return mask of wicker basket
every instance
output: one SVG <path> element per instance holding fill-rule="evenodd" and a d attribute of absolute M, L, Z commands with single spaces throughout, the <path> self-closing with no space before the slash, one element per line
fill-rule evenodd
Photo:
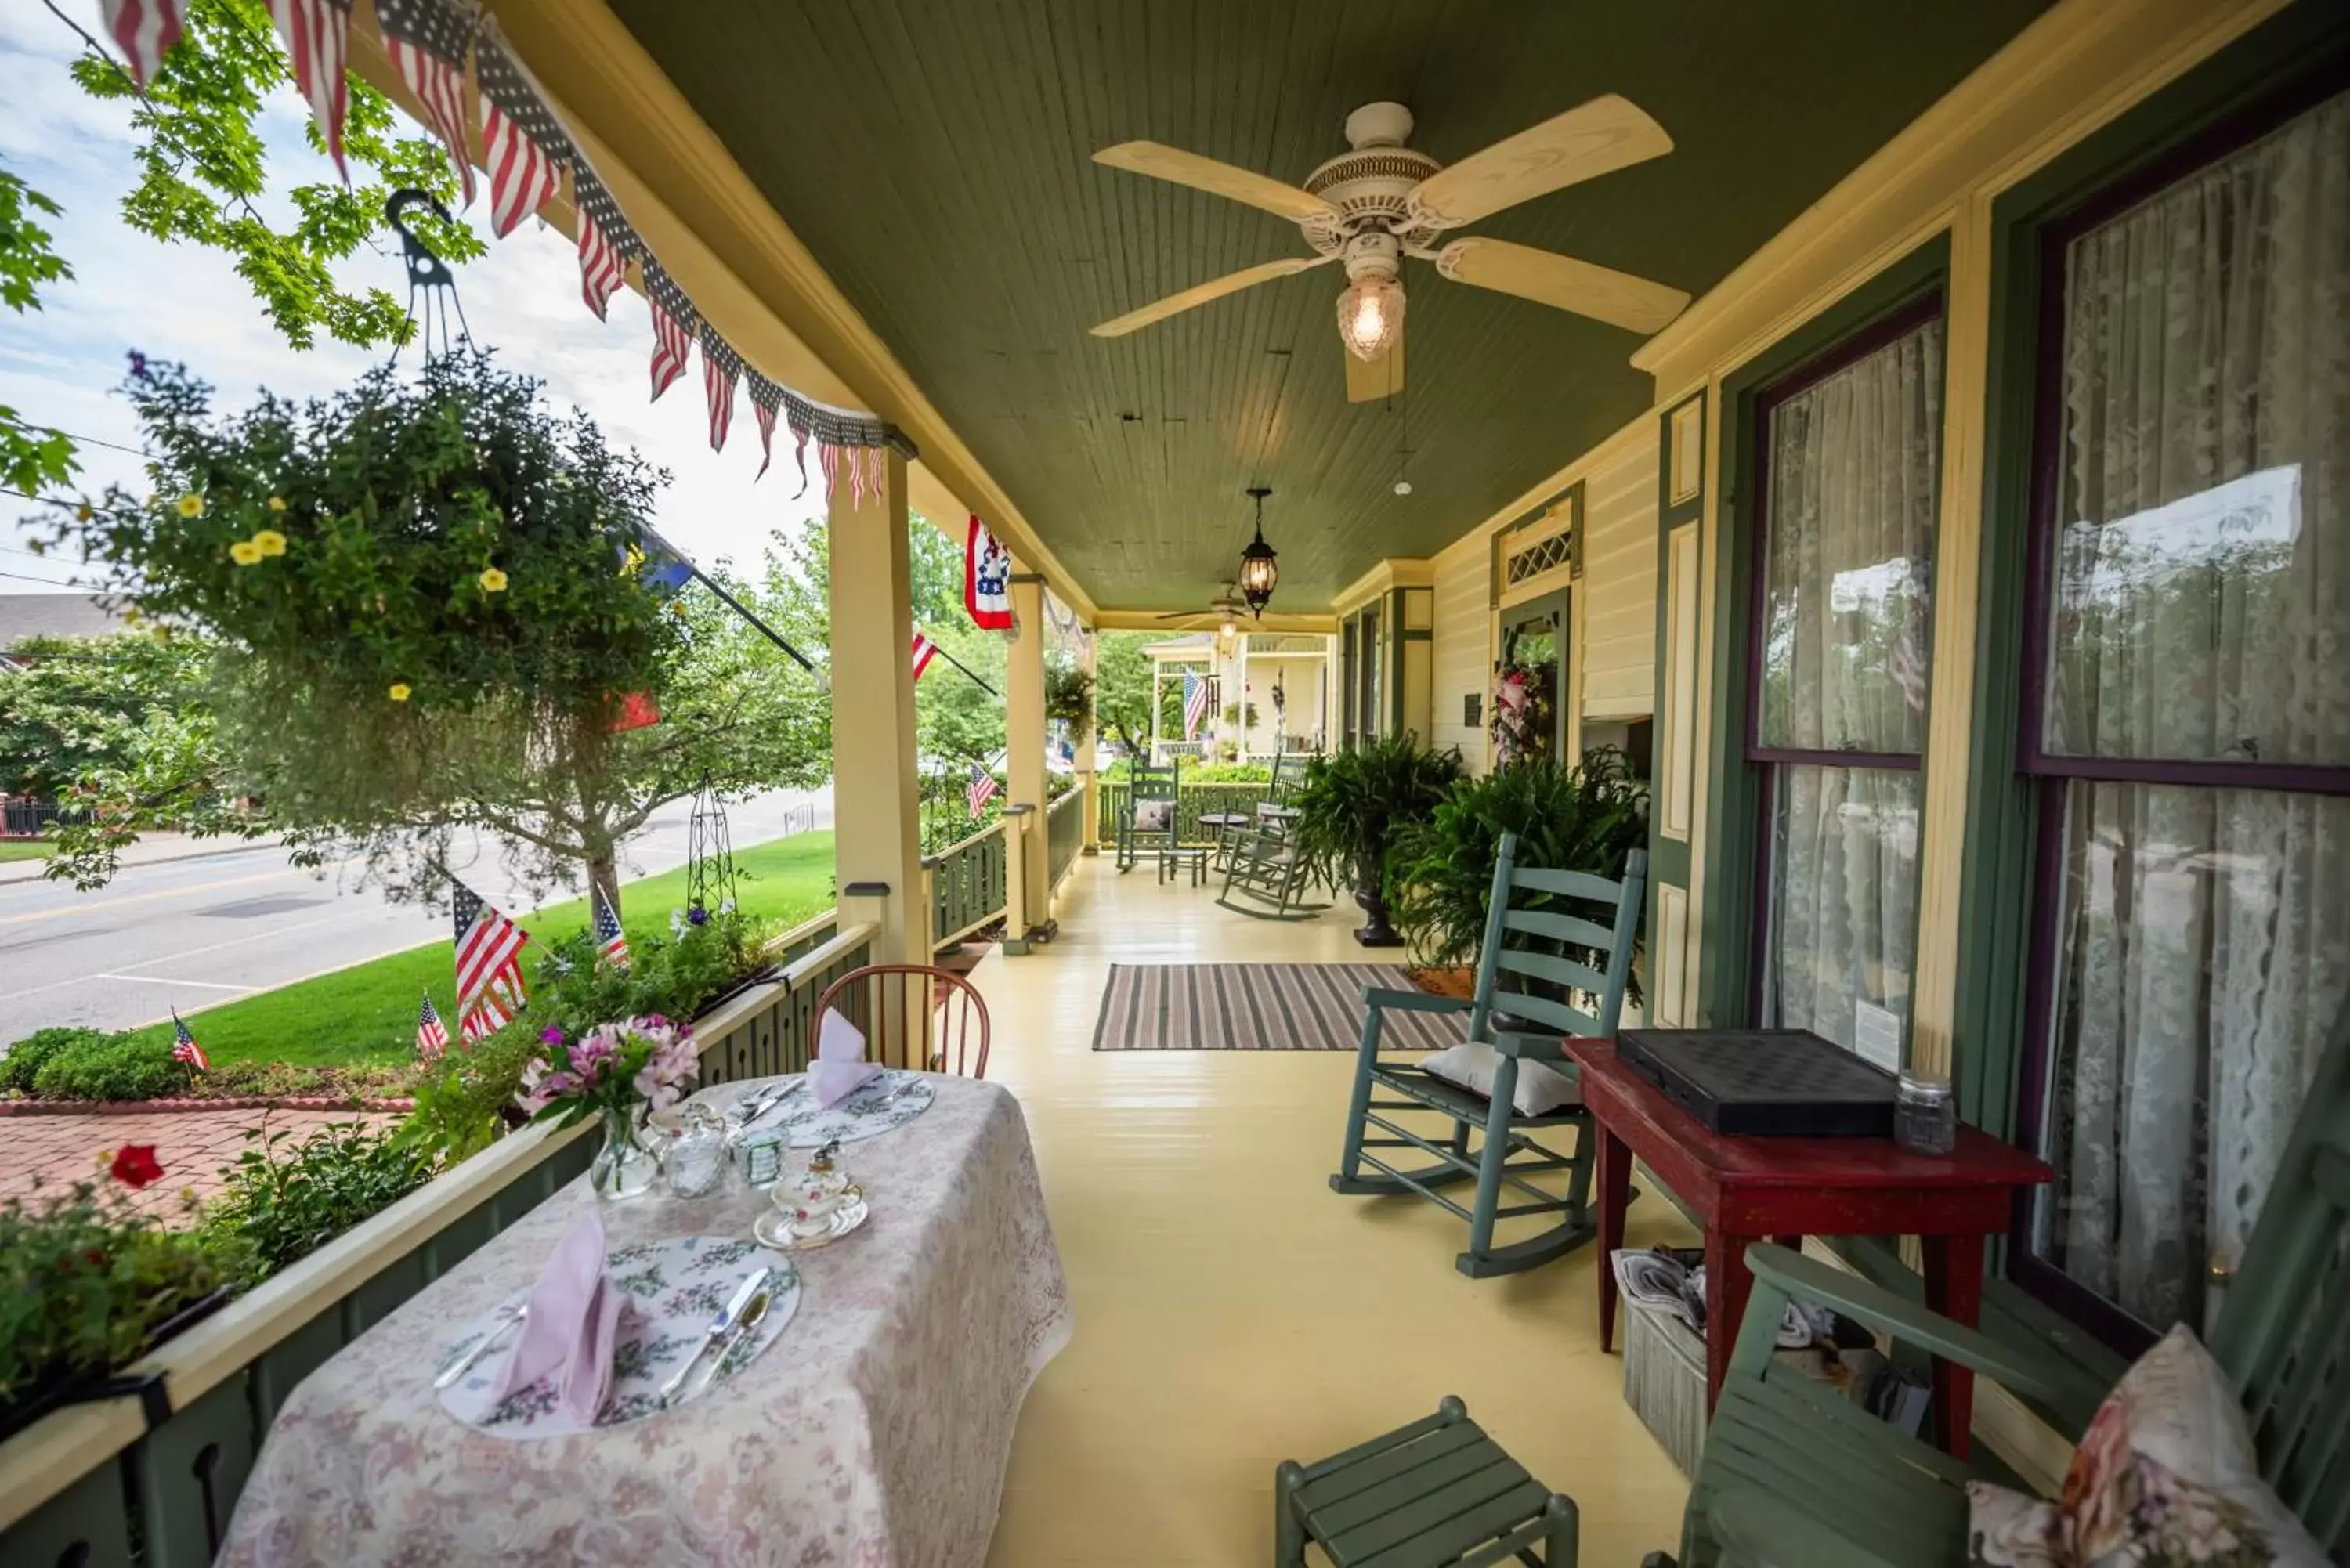
<path fill-rule="evenodd" d="M 1642 1303 L 1624 1299 L 1624 1389 L 1626 1400 L 1684 1474 L 1693 1475 L 1702 1449 L 1708 1422 L 1705 1342 L 1668 1308 Z"/>

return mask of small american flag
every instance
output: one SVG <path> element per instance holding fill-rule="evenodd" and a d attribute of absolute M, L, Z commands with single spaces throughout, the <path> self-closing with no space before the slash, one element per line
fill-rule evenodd
<path fill-rule="evenodd" d="M 464 63 L 473 28 L 471 15 L 442 0 L 377 0 L 376 10 L 388 59 L 422 107 L 427 125 L 448 151 L 460 176 L 464 202 L 469 205 L 475 193 L 473 169 L 470 160 L 464 110 Z"/>
<path fill-rule="evenodd" d="M 736 385 L 743 367 L 742 357 L 705 323 L 701 333 L 705 388 L 709 408 L 709 435 L 713 452 L 721 451 L 730 431 Z"/>
<path fill-rule="evenodd" d="M 309 106 L 330 154 L 348 186 L 348 179 L 342 143 L 348 105 L 347 42 L 352 0 L 270 0 L 271 19 L 288 49 L 296 86 Z"/>
<path fill-rule="evenodd" d="M 663 269 L 649 259 L 644 265 L 644 280 L 655 333 L 655 343 L 650 362 L 651 396 L 655 400 L 683 373 L 689 359 L 696 317 L 686 296 Z"/>
<path fill-rule="evenodd" d="M 455 961 L 461 1036 L 468 1044 L 494 1033 L 508 1022 L 527 996 L 517 957 L 526 939 L 522 930 L 463 883 L 453 883 L 452 908 L 455 928 Z"/>
<path fill-rule="evenodd" d="M 521 66 L 505 47 L 493 21 L 484 24 L 484 34 L 476 50 L 476 69 L 482 98 L 484 156 L 490 178 L 493 231 L 503 238 L 559 192 L 561 166 L 571 160 L 568 140 Z"/>
<path fill-rule="evenodd" d="M 175 1038 L 172 1053 L 172 1059 L 188 1065 L 199 1073 L 209 1071 L 211 1064 L 208 1057 L 185 1023 L 172 1009 Z"/>
<path fill-rule="evenodd" d="M 1186 742 L 1196 739 L 1207 711 L 1210 697 L 1210 684 L 1207 679 L 1195 670 L 1187 670 L 1184 677 L 1183 692 L 1183 724 Z"/>
<path fill-rule="evenodd" d="M 972 769 L 972 777 L 966 788 L 967 805 L 972 817 L 976 820 L 982 816 L 985 805 L 998 794 L 998 784 L 992 772 L 975 762 Z"/>
<path fill-rule="evenodd" d="M 157 74 L 163 56 L 181 40 L 183 7 L 180 0 L 100 0 L 99 7 L 106 30 L 127 55 L 131 76 L 142 91 Z"/>
<path fill-rule="evenodd" d="M 911 647 L 911 670 L 913 678 L 918 680 L 939 650 L 937 645 L 924 634 L 918 631 L 913 634 Z"/>
<path fill-rule="evenodd" d="M 416 1032 L 416 1049 L 420 1060 L 428 1063 L 437 1061 L 444 1053 L 449 1043 L 448 1032 L 427 991 L 422 993 Z"/>
<path fill-rule="evenodd" d="M 616 203 L 600 182 L 584 164 L 575 162 L 573 171 L 575 204 L 577 219 L 577 252 L 581 271 L 583 300 L 600 320 L 606 317 L 609 296 L 621 283 L 635 241 Z"/>
<path fill-rule="evenodd" d="M 601 952 L 616 968 L 626 971 L 629 966 L 629 950 L 624 929 L 601 884 L 591 884 L 591 909 L 594 934 Z"/>

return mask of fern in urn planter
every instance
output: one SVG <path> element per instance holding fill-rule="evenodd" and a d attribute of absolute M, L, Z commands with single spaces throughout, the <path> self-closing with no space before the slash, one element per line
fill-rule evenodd
<path fill-rule="evenodd" d="M 1455 749 L 1439 753 L 1421 748 L 1415 735 L 1406 733 L 1309 762 L 1304 783 L 1290 803 L 1298 814 L 1290 830 L 1292 846 L 1308 870 L 1334 888 L 1351 885 L 1367 923 L 1354 934 L 1364 946 L 1393 946 L 1400 940 L 1389 923 L 1388 868 L 1391 844 L 1399 828 L 1432 811 L 1462 775 L 1462 762 Z"/>

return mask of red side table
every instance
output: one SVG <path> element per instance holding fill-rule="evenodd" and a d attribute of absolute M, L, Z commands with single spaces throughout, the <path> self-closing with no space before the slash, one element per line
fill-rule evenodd
<path fill-rule="evenodd" d="M 1923 1245 L 1925 1296 L 1929 1308 L 1971 1327 L 1977 1321 L 1982 1283 L 1984 1240 L 2009 1229 L 2016 1192 L 2054 1178 L 2047 1164 L 1973 1127 L 1961 1126 L 1951 1156 L 1910 1154 L 1888 1139 L 1726 1137 L 1712 1132 L 1620 1062 L 1613 1040 L 1568 1039 L 1565 1048 L 1580 1067 L 1583 1101 L 1601 1138 L 1597 1164 L 1599 1319 L 1603 1350 L 1611 1348 L 1618 1288 L 1606 1256 L 1621 1246 L 1632 1163 L 1638 1158 L 1696 1213 L 1706 1231 L 1708 1407 L 1716 1400 L 1752 1283 L 1744 1251 L 1755 1241 L 1774 1241 L 1794 1248 L 1807 1234 L 1918 1235 Z M 1937 1438 L 1944 1450 L 1963 1459 L 1969 1450 L 1972 1373 L 1936 1360 L 1932 1389 Z"/>

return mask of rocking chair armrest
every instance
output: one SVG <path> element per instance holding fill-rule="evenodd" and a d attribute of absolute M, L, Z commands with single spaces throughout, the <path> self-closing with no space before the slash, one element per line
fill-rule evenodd
<path fill-rule="evenodd" d="M 1748 1247 L 1745 1262 L 1756 1283 L 1825 1306 L 1912 1345 L 1987 1376 L 2018 1397 L 2054 1403 L 2071 1386 L 2073 1376 L 2060 1359 L 2028 1347 L 2002 1343 L 1864 1279 L 1775 1244 L 1759 1243 Z"/>
<path fill-rule="evenodd" d="M 1493 1029 L 1489 1044 L 1502 1054 L 1523 1060 L 1555 1064 L 1565 1064 L 1565 1037 L 1559 1035 Z"/>
<path fill-rule="evenodd" d="M 1741 1568 L 1895 1568 L 1894 1564 L 1841 1536 L 1821 1520 L 1801 1513 L 1758 1489 L 1734 1486 L 1716 1491 L 1705 1504 L 1708 1530 L 1721 1548 L 1723 1560 Z"/>
<path fill-rule="evenodd" d="M 1363 994 L 1366 1006 L 1373 1010 L 1392 1010 L 1432 1012 L 1470 1012 L 1473 1004 L 1468 1000 L 1419 992 L 1375 987 L 1367 987 Z"/>

